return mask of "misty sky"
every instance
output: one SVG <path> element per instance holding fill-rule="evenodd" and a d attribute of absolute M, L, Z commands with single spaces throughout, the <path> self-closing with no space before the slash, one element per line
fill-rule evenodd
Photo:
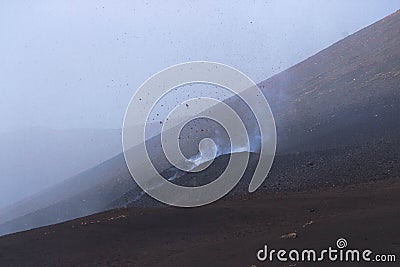
<path fill-rule="evenodd" d="M 392 0 L 319 1 L 171 1 L 122 1 L 4 1 L 0 2 L 0 77 L 1 95 L 0 100 L 1 132 L 37 126 L 53 128 L 120 128 L 126 107 L 135 89 L 151 75 L 171 65 L 193 60 L 205 60 L 221 62 L 237 68 L 258 82 L 289 67 L 350 34 L 378 20 L 400 8 L 400 2 Z"/>

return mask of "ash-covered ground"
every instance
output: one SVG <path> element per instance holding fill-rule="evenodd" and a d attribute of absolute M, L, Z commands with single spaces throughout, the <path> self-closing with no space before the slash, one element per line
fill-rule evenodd
<path fill-rule="evenodd" d="M 0 237 L 0 263 L 6 266 L 57 265 L 150 266 L 204 266 L 213 265 L 246 266 L 257 265 L 256 252 L 266 243 L 277 248 L 306 247 L 322 248 L 334 245 L 338 237 L 345 237 L 352 247 L 369 247 L 381 253 L 396 253 L 400 258 L 399 230 L 400 160 L 400 71 L 400 13 L 398 12 L 348 37 L 293 67 L 261 83 L 260 87 L 268 99 L 275 117 L 278 136 L 278 150 L 272 170 L 256 194 L 247 194 L 248 183 L 259 156 L 253 153 L 245 176 L 231 194 L 220 201 L 197 209 L 185 209 L 162 207 L 135 186 L 120 155 L 63 183 L 63 189 L 80 187 L 78 191 L 67 193 L 58 187 L 46 194 L 46 199 L 38 196 L 3 213 L 0 230 L 3 234 L 74 219 L 68 222 Z M 211 167 L 199 174 L 187 174 L 174 179 L 175 183 L 189 185 L 201 184 L 213 179 L 228 162 L 229 154 L 216 159 Z M 298 238 L 282 240 L 281 235 L 294 232 Z M 109 211 L 82 218 L 77 217 L 105 211 Z M 31 210 L 24 209 L 27 203 L 31 204 Z M 226 101 L 236 104 L 233 98 Z"/>

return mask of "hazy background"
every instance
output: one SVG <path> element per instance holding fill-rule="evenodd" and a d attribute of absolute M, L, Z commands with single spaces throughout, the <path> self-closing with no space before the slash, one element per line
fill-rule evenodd
<path fill-rule="evenodd" d="M 159 1 L 0 1 L 0 115 L 0 208 L 43 189 L 114 155 L 121 150 L 120 131 L 125 110 L 134 91 L 151 75 L 171 65 L 193 60 L 209 60 L 228 64 L 240 70 L 258 82 L 289 67 L 354 32 L 378 20 L 400 8 L 400 1 L 364 0 L 344 1 L 276 1 L 172 1 L 168 3 Z"/>

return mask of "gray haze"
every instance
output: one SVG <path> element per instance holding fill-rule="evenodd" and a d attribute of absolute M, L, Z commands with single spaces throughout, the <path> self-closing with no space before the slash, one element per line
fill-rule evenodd
<path fill-rule="evenodd" d="M 257 82 L 265 79 L 303 60 L 335 42 L 399 9 L 400 1 L 368 1 L 364 0 L 344 1 L 217 1 L 175 1 L 167 4 L 163 1 L 40 1 L 0 1 L 0 86 L 1 90 L 0 105 L 0 144 L 2 149 L 0 156 L 0 207 L 4 206 L 43 189 L 112 156 L 120 151 L 120 136 L 118 130 L 104 130 L 121 128 L 124 112 L 133 92 L 151 75 L 171 65 L 193 60 L 208 60 L 228 64 L 242 71 Z"/>
<path fill-rule="evenodd" d="M 308 57 L 348 35 L 370 24 L 400 8 L 400 1 L 365 0 L 341 1 L 174 1 L 167 4 L 163 1 L 0 1 L 0 31 L 1 35 L 0 50 L 0 83 L 2 95 L 0 99 L 1 132 L 35 126 L 43 126 L 53 128 L 120 128 L 125 110 L 133 91 L 151 75 L 170 65 L 192 60 L 207 60 L 221 62 L 237 68 L 258 82 Z"/>
<path fill-rule="evenodd" d="M 53 130 L 45 128 L 32 128 L 12 133 L 0 133 L 0 197 L 0 208 L 29 196 L 76 174 L 84 170 L 97 165 L 101 162 L 121 152 L 122 151 L 120 130 L 79 129 L 65 130 Z"/>

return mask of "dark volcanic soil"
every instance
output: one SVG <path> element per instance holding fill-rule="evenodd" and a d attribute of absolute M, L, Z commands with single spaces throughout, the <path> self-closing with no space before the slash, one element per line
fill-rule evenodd
<path fill-rule="evenodd" d="M 350 248 L 370 249 L 376 253 L 396 254 L 398 262 L 400 258 L 400 179 L 400 12 L 396 13 L 337 43 L 305 61 L 262 83 L 261 88 L 267 96 L 276 119 L 278 136 L 278 154 L 267 180 L 255 194 L 245 195 L 251 171 L 247 174 L 232 194 L 205 207 L 190 209 L 163 207 L 142 208 L 138 207 L 122 208 L 67 222 L 21 233 L 0 237 L 0 266 L 52 266 L 56 265 L 83 266 L 261 266 L 256 257 L 257 251 L 267 244 L 273 249 L 306 248 L 323 249 L 334 245 L 339 237 L 346 238 Z M 7 232 L 27 227 L 26 222 L 42 225 L 49 221 L 49 215 L 65 216 L 66 201 L 16 219 L 0 226 Z M 91 190 L 93 203 L 105 196 L 109 197 L 108 207 L 123 205 L 130 198 L 129 194 L 114 200 L 106 183 L 100 190 Z M 226 158 L 221 157 L 215 166 L 206 171 L 212 172 L 221 167 Z M 297 232 L 296 239 L 281 239 L 282 234 Z M 144 196 L 139 203 L 147 207 L 149 197 Z M 267 266 L 291 266 L 281 263 L 273 262 Z M 366 266 L 379 266 L 375 261 Z M 256 161 L 258 156 L 254 153 L 251 160 Z M 292 266 L 308 266 L 304 262 Z M 400 266 L 387 263 L 381 266 Z M 96 174 L 109 165 L 105 164 Z M 120 171 L 114 177 L 121 178 Z"/>
<path fill-rule="evenodd" d="M 390 253 L 400 257 L 400 232 L 398 228 L 400 221 L 400 185 L 399 144 L 380 142 L 371 144 L 309 153 L 299 153 L 277 157 L 270 175 L 263 187 L 254 194 L 244 195 L 251 172 L 247 175 L 230 196 L 204 207 L 191 209 L 164 207 L 143 208 L 137 207 L 118 209 L 60 224 L 6 236 L 0 238 L 0 266 L 52 266 L 56 265 L 77 266 L 241 266 L 263 266 L 256 258 L 256 252 L 266 244 L 273 248 L 309 248 L 322 249 L 335 244 L 337 238 L 346 238 L 351 248 L 370 249 L 377 253 Z M 282 235 L 293 232 L 298 234 L 297 239 L 280 239 Z M 153 201 L 145 195 L 142 203 Z M 267 266 L 289 266 L 276 263 Z M 251 160 L 257 160 L 257 155 L 253 153 Z M 304 262 L 295 266 L 308 266 Z M 396 266 L 387 262 L 385 266 Z"/>
<path fill-rule="evenodd" d="M 270 104 L 275 118 L 277 129 L 277 156 L 272 171 L 263 187 L 272 190 L 296 190 L 335 184 L 343 184 L 394 177 L 398 171 L 400 135 L 400 13 L 396 12 L 380 21 L 338 42 L 308 59 L 259 84 Z M 134 183 L 129 174 L 122 154 L 121 154 L 58 185 L 38 195 L 0 211 L 0 235 L 56 223 L 130 204 L 137 196 Z M 241 103 L 236 101 L 238 97 L 226 100 L 246 118 L 251 118 Z M 217 164 L 208 173 L 222 167 Z M 245 185 L 237 189 L 243 191 Z"/>
<path fill-rule="evenodd" d="M 169 208 L 132 208 L 115 210 L 60 224 L 0 238 L 0 266 L 86 266 L 90 265 L 107 266 L 241 266 L 262 265 L 256 258 L 256 252 L 266 244 L 271 248 L 313 248 L 321 250 L 330 246 L 334 247 L 338 238 L 342 237 L 347 239 L 349 247 L 363 249 L 368 248 L 377 253 L 390 253 L 400 256 L 400 232 L 397 227 L 400 223 L 400 181 L 387 180 L 344 187 L 327 188 L 323 190 L 284 194 L 272 194 L 262 191 L 247 197 L 234 196 L 204 207 L 193 209 Z M 281 235 L 297 232 L 297 239 L 282 239 Z M 275 262 L 266 266 L 289 266 Z M 399 266 L 394 264 L 386 263 L 381 266 Z M 304 262 L 295 266 L 308 266 Z M 367 266 L 377 266 L 371 263 Z"/>

